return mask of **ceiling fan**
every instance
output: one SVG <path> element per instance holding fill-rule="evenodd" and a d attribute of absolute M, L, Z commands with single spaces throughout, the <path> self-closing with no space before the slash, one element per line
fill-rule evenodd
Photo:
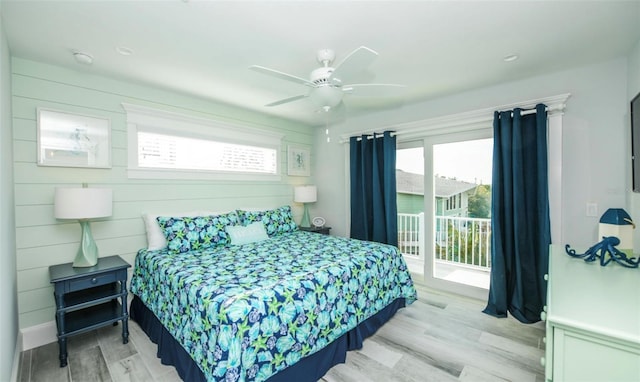
<path fill-rule="evenodd" d="M 373 62 L 378 55 L 374 50 L 361 46 L 345 57 L 340 63 L 333 68 L 332 64 L 335 59 L 335 52 L 330 49 L 322 49 L 317 52 L 317 60 L 322 66 L 312 71 L 308 80 L 303 78 L 265 67 L 256 65 L 248 67 L 252 70 L 307 86 L 311 89 L 308 93 L 290 97 L 270 103 L 264 106 L 272 107 L 306 98 L 310 98 L 322 110 L 327 112 L 341 103 L 344 94 L 351 94 L 361 96 L 388 96 L 397 94 L 399 90 L 404 89 L 405 85 L 389 84 L 346 84 L 346 79 L 351 75 L 357 74 Z"/>

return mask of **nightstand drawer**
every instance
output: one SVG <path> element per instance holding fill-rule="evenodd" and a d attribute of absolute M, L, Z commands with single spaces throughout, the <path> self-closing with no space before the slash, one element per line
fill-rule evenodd
<path fill-rule="evenodd" d="M 89 276 L 72 280 L 69 281 L 69 288 L 68 292 L 72 292 L 85 289 L 103 285 L 115 282 L 117 280 L 116 273 L 113 272 L 90 276 Z"/>
<path fill-rule="evenodd" d="M 324 226 L 322 227 L 299 227 L 299 230 L 303 231 L 316 233 L 320 234 L 329 235 L 330 233 L 331 227 Z"/>

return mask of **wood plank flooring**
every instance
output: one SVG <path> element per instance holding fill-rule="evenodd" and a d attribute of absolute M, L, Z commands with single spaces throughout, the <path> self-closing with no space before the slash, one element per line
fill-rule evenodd
<path fill-rule="evenodd" d="M 362 349 L 348 353 L 347 362 L 333 367 L 320 382 L 358 382 L 375 381 L 422 382 L 461 381 L 472 382 L 495 381 L 544 382 L 544 371 L 539 359 L 544 355 L 543 337 L 545 333 L 543 324 L 524 325 L 511 318 L 497 319 L 481 313 L 485 303 L 428 289 L 418 286 L 419 300 L 400 311 L 374 335 L 365 341 Z M 120 326 L 104 328 L 68 339 L 69 365 L 63 369 L 59 367 L 57 342 L 23 352 L 20 358 L 18 382 L 59 381 L 83 382 L 88 381 L 181 381 L 173 367 L 162 365 L 156 355 L 156 345 L 151 342 L 134 321 L 130 323 L 130 342 L 122 345 Z"/>

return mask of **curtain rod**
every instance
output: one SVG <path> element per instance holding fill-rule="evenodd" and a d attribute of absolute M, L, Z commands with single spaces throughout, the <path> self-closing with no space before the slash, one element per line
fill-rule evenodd
<path fill-rule="evenodd" d="M 549 112 L 557 111 L 559 110 L 563 110 L 565 106 L 566 105 L 558 105 L 554 107 L 546 107 L 546 111 Z M 523 110 L 521 113 L 521 115 L 527 115 L 536 113 L 538 111 L 534 108 L 532 109 Z"/>
<path fill-rule="evenodd" d="M 489 109 L 482 110 L 479 110 L 472 112 L 476 117 L 469 119 L 465 118 L 461 118 L 458 120 L 463 122 L 459 125 L 467 125 L 470 120 L 473 124 L 486 123 L 491 123 L 493 120 L 493 112 Z M 565 102 L 569 95 L 570 94 L 561 95 L 562 100 L 559 102 L 552 102 L 554 105 L 546 107 L 547 113 L 563 112 L 567 105 Z M 404 135 L 404 134 L 411 135 L 416 135 L 416 131 L 422 131 L 423 127 L 404 129 L 400 126 L 401 130 L 391 132 L 391 136 Z M 535 108 L 531 109 L 527 109 L 522 111 L 521 115 L 532 114 L 536 112 Z M 349 143 L 350 137 L 341 136 L 340 143 Z M 373 135 L 369 135 L 372 133 L 364 133 L 360 135 L 367 135 L 367 139 L 373 139 Z M 454 126 L 458 123 L 451 124 L 446 122 L 446 126 Z M 357 140 L 362 140 L 362 136 L 357 136 Z M 545 100 L 541 100 L 536 103 L 545 103 Z M 516 103 L 513 107 L 514 109 L 518 107 Z M 435 120 L 441 119 L 442 117 L 437 117 Z M 500 108 L 492 108 L 494 111 Z M 529 103 L 530 106 L 533 103 Z M 443 117 L 449 119 L 449 117 Z"/>
<path fill-rule="evenodd" d="M 376 139 L 385 136 L 381 133 L 373 133 L 377 135 L 373 136 L 375 135 L 366 135 L 366 138 L 369 140 L 376 138 Z M 399 132 L 392 131 L 390 135 L 393 136 L 395 136 L 399 134 Z M 357 136 L 356 139 L 357 141 L 361 141 L 362 140 L 362 136 Z M 349 142 L 348 139 L 347 142 Z"/>

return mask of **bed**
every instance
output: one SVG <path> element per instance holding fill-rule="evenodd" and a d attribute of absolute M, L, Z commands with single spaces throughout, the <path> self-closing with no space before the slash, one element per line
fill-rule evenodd
<path fill-rule="evenodd" d="M 167 237 L 167 247 L 160 249 L 142 249 L 137 253 L 131 285 L 132 294 L 131 316 L 158 346 L 158 355 L 163 363 L 174 365 L 182 379 L 191 381 L 316 381 L 334 365 L 345 361 L 346 351 L 361 348 L 363 339 L 372 334 L 398 310 L 416 300 L 416 293 L 403 258 L 395 246 L 300 231 L 293 222 L 290 209 L 286 206 L 276 210 L 254 212 L 240 211 L 208 217 L 197 222 L 197 218 L 157 218 Z M 240 235 L 231 235 L 236 228 L 243 231 Z"/>

